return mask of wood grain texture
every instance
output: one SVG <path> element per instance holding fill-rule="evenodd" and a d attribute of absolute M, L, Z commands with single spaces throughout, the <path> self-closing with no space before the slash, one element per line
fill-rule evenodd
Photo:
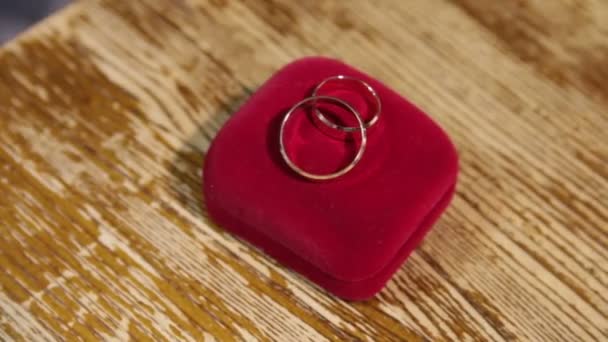
<path fill-rule="evenodd" d="M 485 340 L 606 341 L 608 332 L 608 3 L 600 0 L 511 1 L 441 0 L 413 1 L 298 1 L 109 0 L 77 2 L 0 49 L 0 340 L 311 340 Z M 335 299 L 208 221 L 200 191 L 201 165 L 212 137 L 229 115 L 279 67 L 306 54 L 338 57 L 385 82 L 429 113 L 453 137 L 461 156 L 461 174 L 455 201 L 428 237 L 379 296 L 367 302 L 351 303 Z"/>

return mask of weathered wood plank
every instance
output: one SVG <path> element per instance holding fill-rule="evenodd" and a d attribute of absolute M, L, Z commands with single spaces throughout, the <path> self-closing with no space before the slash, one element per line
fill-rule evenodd
<path fill-rule="evenodd" d="M 63 338 L 102 339 L 259 340 L 440 340 L 603 340 L 608 334 L 608 149 L 606 143 L 608 99 L 602 82 L 608 78 L 608 5 L 600 1 L 517 1 L 507 5 L 472 1 L 379 2 L 199 1 L 105 1 L 79 1 L 0 50 L 0 233 L 0 339 L 52 340 Z M 462 174 L 454 203 L 425 242 L 378 297 L 365 303 L 349 303 L 332 298 L 207 220 L 200 192 L 200 168 L 211 139 L 230 113 L 276 69 L 295 58 L 312 54 L 337 56 L 380 78 L 430 113 L 453 137 L 461 155 Z"/>

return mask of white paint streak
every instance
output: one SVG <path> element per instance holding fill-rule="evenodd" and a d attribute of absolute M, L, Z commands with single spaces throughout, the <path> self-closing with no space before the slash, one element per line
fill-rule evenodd
<path fill-rule="evenodd" d="M 292 282 L 288 282 L 288 287 L 294 294 L 298 298 L 311 307 L 315 312 L 319 314 L 333 324 L 339 327 L 349 329 L 353 329 L 352 325 L 344 320 L 336 314 L 333 313 L 322 305 L 316 300 L 303 291 L 297 286 L 294 286 Z"/>
<path fill-rule="evenodd" d="M 128 242 L 122 241 L 120 237 L 119 237 L 107 227 L 101 226 L 100 229 L 100 234 L 98 237 L 99 242 L 107 247 L 111 250 L 119 249 L 126 253 L 132 260 L 144 269 L 151 274 L 158 276 L 158 272 L 146 261 L 144 260 L 142 256 L 132 249 L 128 244 Z"/>
<path fill-rule="evenodd" d="M 237 324 L 235 324 L 234 327 L 238 332 L 243 341 L 250 342 L 254 342 L 258 341 L 258 339 L 249 333 L 249 331 L 243 328 Z"/>
<path fill-rule="evenodd" d="M 26 305 L 21 305 L 13 301 L 2 291 L 0 291 L 0 309 L 10 317 L 16 318 L 13 323 L 15 328 L 19 333 L 23 334 L 26 339 L 32 340 L 35 338 L 42 338 L 48 340 L 53 340 L 55 339 L 51 333 L 47 330 L 45 326 L 41 324 L 35 316 L 31 314 L 29 310 L 24 307 Z"/>
<path fill-rule="evenodd" d="M 206 332 L 203 333 L 204 341 L 205 342 L 216 342 L 216 340 L 214 336 Z"/>
<path fill-rule="evenodd" d="M 114 330 L 113 335 L 109 335 L 100 333 L 105 341 L 119 342 L 126 341 L 130 340 L 129 329 L 130 319 L 127 317 L 123 317 L 120 321 L 118 327 Z"/>

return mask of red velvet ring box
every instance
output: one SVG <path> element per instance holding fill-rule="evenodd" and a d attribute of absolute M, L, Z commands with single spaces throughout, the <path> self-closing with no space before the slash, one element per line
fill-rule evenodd
<path fill-rule="evenodd" d="M 458 170 L 458 159 L 454 146 L 442 129 L 420 110 L 385 85 L 365 74 L 336 60 L 318 57 L 311 57 L 298 60 L 285 66 L 264 83 L 221 129 L 212 143 L 204 162 L 203 187 L 208 214 L 218 225 L 258 247 L 284 265 L 298 272 L 328 291 L 344 299 L 359 300 L 368 298 L 380 291 L 422 239 L 449 203 L 454 192 Z M 280 121 L 291 106 L 310 95 L 315 86 L 325 78 L 338 75 L 346 75 L 365 81 L 375 89 L 382 102 L 382 113 L 377 123 L 367 130 L 368 140 L 367 148 L 361 160 L 349 173 L 333 180 L 316 182 L 302 178 L 286 166 L 279 152 L 279 133 Z M 335 170 L 348 163 L 354 153 L 343 140 L 331 138 L 310 123 L 307 115 L 298 115 L 299 121 L 294 117 L 286 142 L 291 157 L 301 168 L 319 173 Z M 338 91 L 328 95 L 342 98 L 362 113 L 371 111 L 364 97 Z"/>

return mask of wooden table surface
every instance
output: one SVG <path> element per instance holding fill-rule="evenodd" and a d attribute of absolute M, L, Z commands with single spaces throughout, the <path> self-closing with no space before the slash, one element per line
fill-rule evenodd
<path fill-rule="evenodd" d="M 600 0 L 485 1 L 469 0 L 295 1 L 110 0 L 77 2 L 0 49 L 0 339 L 233 340 L 492 340 L 577 341 L 608 340 L 608 4 Z M 201 165 L 214 134 L 240 103 L 281 66 L 305 54 L 338 57 L 385 82 L 429 113 L 453 138 L 461 156 L 461 172 L 456 199 L 425 241 L 379 295 L 366 302 L 350 303 L 332 297 L 211 223 L 201 205 Z"/>

